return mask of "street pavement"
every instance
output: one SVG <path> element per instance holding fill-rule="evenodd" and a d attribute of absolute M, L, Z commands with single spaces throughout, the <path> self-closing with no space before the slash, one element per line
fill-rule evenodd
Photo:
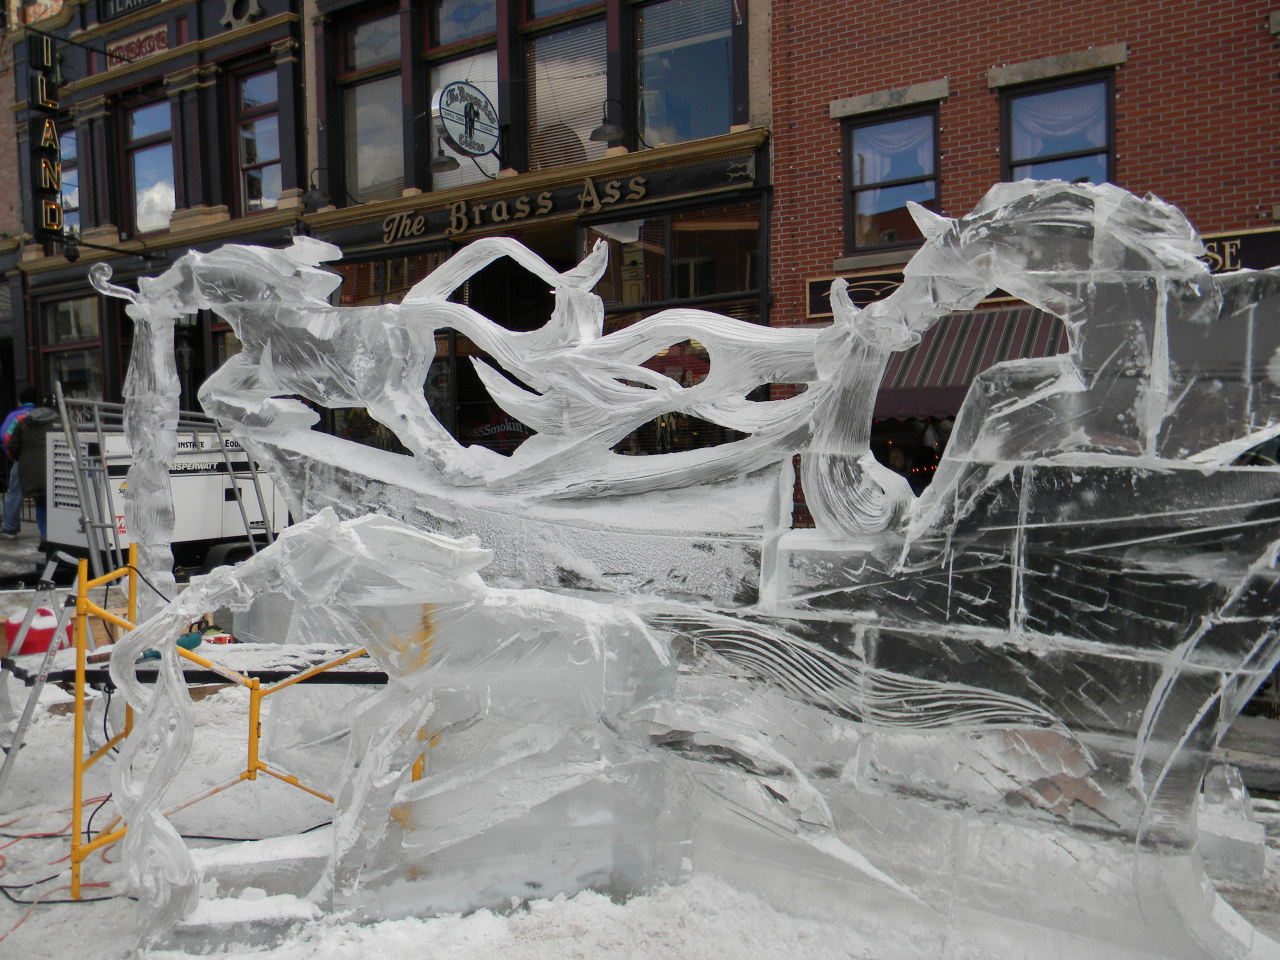
<path fill-rule="evenodd" d="M 38 577 L 40 566 L 44 558 L 39 549 L 40 539 L 35 519 L 23 519 L 21 526 L 21 532 L 16 539 L 0 538 L 0 585 L 7 587 L 17 586 L 19 578 L 33 585 Z"/>

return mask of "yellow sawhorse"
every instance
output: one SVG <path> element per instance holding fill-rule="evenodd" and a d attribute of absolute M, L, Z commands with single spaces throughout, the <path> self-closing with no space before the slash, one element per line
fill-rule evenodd
<path fill-rule="evenodd" d="M 76 658 L 72 823 L 71 828 L 71 898 L 80 900 L 82 865 L 92 854 L 121 840 L 128 830 L 118 817 L 88 842 L 82 838 L 83 781 L 86 772 L 128 736 L 133 730 L 133 710 L 127 706 L 124 727 L 85 759 L 86 677 L 90 615 L 129 631 L 135 628 L 137 592 L 136 548 L 131 545 L 126 566 L 92 580 L 88 579 L 87 561 L 80 561 L 74 635 Z M 364 647 L 266 686 L 256 677 L 233 670 L 180 646 L 176 652 L 186 660 L 249 690 L 249 701 L 246 767 L 228 780 L 178 802 L 163 812 L 167 817 L 240 782 L 256 780 L 259 773 L 272 777 L 331 803 L 333 797 L 271 767 L 260 758 L 261 716 L 262 702 L 267 696 L 322 674 L 367 653 Z M 95 605 L 88 597 L 89 590 L 128 578 L 128 620 Z M 425 753 L 414 762 L 412 774 L 414 781 L 423 777 Z M 420 739 L 432 745 L 436 738 L 423 731 Z"/>

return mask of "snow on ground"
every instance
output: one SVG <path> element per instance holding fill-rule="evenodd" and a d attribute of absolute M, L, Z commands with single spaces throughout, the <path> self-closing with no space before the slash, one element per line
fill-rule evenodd
<path fill-rule="evenodd" d="M 737 890 L 715 877 L 700 876 L 684 886 L 660 889 L 622 905 L 595 893 L 535 902 L 507 917 L 483 911 L 469 915 L 357 925 L 325 918 L 300 924 L 283 937 L 271 932 L 268 943 L 223 943 L 215 956 L 321 960 L 367 956 L 388 960 L 419 958 L 532 960 L 601 957 L 635 960 L 646 958 L 805 958 L 809 960 L 876 956 L 864 935 L 837 921 L 821 923 L 784 915 L 754 895 Z M 130 954 L 136 903 L 126 897 L 121 867 L 111 849 L 86 861 L 84 897 L 110 897 L 98 902 L 68 903 L 67 827 L 70 821 L 72 724 L 69 696 L 52 688 L 45 694 L 0 805 L 0 883 L 14 901 L 45 899 L 39 906 L 0 900 L 0 957 L 46 960 L 117 958 Z M 257 838 L 293 834 L 328 820 L 328 804 L 272 779 L 236 785 L 175 815 L 173 821 L 186 836 Z M 195 751 L 173 796 L 183 796 L 233 776 L 244 761 L 247 697 L 238 689 L 225 689 L 196 703 Z M 86 783 L 86 811 L 97 831 L 114 816 L 113 804 L 100 800 L 111 790 L 105 762 L 92 769 Z M 167 949 L 149 953 L 156 960 L 171 960 L 209 953 Z M 27 691 L 14 682 L 9 689 L 19 710 Z M 245 910 L 271 906 L 244 898 Z M 219 841 L 191 839 L 191 845 L 213 845 Z"/>

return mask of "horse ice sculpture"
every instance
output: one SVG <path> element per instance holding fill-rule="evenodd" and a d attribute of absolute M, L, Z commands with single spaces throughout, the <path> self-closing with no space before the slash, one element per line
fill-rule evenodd
<path fill-rule="evenodd" d="M 486 239 L 463 250 L 395 305 L 344 311 L 326 302 L 338 279 L 319 268 L 337 249 L 301 237 L 289 251 L 236 247 L 187 256 L 142 292 L 179 310 L 212 309 L 234 326 L 245 351 L 206 382 L 200 397 L 277 476 L 303 524 L 241 568 L 210 574 L 122 646 L 111 666 L 130 701 L 145 707 L 143 729 L 173 747 L 146 776 L 121 765 L 117 793 L 131 824 L 129 856 L 152 904 L 152 933 L 192 906 L 194 861 L 156 813 L 169 762 L 181 760 L 184 689 L 173 670 L 151 698 L 130 678 L 133 654 L 206 604 L 293 604 L 287 643 L 324 634 L 370 646 L 393 682 L 359 709 L 330 843 L 308 896 L 369 917 L 483 906 L 590 886 L 621 894 L 700 870 L 725 872 L 801 910 L 853 910 L 884 930 L 882 956 L 1277 956 L 1280 950 L 1233 914 L 1206 883 L 1196 849 L 1195 801 L 1215 744 L 1280 656 L 1276 627 L 1280 469 L 1234 465 L 1242 451 L 1280 435 L 1280 276 L 1271 271 L 1209 276 L 1191 225 L 1172 207 L 1110 187 L 1028 182 L 996 186 L 973 214 L 950 222 L 916 209 L 927 239 L 894 295 L 859 311 L 834 287 L 835 324 L 823 330 L 773 330 L 694 310 L 667 310 L 606 337 L 593 287 L 604 267 L 602 247 L 562 274 L 510 240 Z M 998 287 L 1062 319 L 1070 347 L 1064 356 L 997 364 L 972 385 L 933 485 L 919 498 L 868 453 L 871 407 L 887 359 L 953 310 L 968 309 Z M 452 441 L 420 393 L 440 328 L 463 331 L 523 386 L 476 362 L 495 401 L 538 433 L 508 457 Z M 554 286 L 556 310 L 542 330 L 513 334 L 447 297 L 478 268 L 506 254 Z M 640 424 L 677 410 L 742 431 L 744 439 L 705 450 L 626 458 L 612 448 Z M 363 406 L 401 438 L 410 456 L 383 453 L 310 431 L 315 414 L 292 395 L 322 406 Z M 642 366 L 663 348 L 692 337 L 709 349 L 710 376 L 687 388 Z M 792 457 L 798 453 L 816 530 L 790 530 Z M 429 652 L 405 630 L 426 604 L 444 611 Z M 411 779 L 412 730 L 436 731 L 424 780 Z M 808 390 L 788 400 L 744 400 L 761 383 L 805 383 Z"/>

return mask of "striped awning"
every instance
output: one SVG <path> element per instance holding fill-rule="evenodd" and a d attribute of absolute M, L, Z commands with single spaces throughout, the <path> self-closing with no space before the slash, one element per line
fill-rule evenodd
<path fill-rule="evenodd" d="M 1038 309 L 1024 306 L 1006 309 L 987 309 L 950 315 L 933 326 L 916 346 L 892 356 L 879 391 L 874 414 L 875 418 L 941 418 L 953 416 L 958 412 L 969 385 L 977 374 L 1000 361 L 1056 355 L 1067 350 L 1066 329 L 1057 318 Z"/>

